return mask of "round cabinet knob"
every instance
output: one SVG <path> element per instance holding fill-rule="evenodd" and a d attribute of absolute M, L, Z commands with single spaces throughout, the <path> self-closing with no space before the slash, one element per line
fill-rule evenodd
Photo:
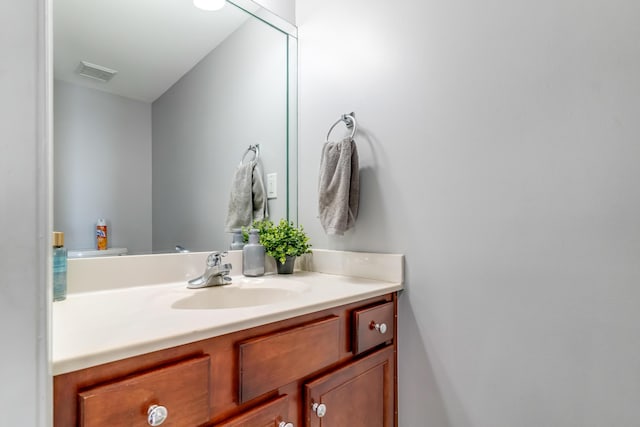
<path fill-rule="evenodd" d="M 384 323 L 379 324 L 373 321 L 372 321 L 370 326 L 372 330 L 373 329 L 377 330 L 379 333 L 384 334 L 386 333 L 387 329 L 387 325 Z"/>
<path fill-rule="evenodd" d="M 151 426 L 159 426 L 164 423 L 168 416 L 168 410 L 163 406 L 157 405 L 153 405 L 148 408 L 148 424 Z"/>
<path fill-rule="evenodd" d="M 316 413 L 317 417 L 321 418 L 325 416 L 326 412 L 327 409 L 325 404 L 321 404 L 315 403 L 312 406 L 312 410 Z"/>
<path fill-rule="evenodd" d="M 280 422 L 278 427 L 294 427 L 294 424 L 290 422 L 287 422 L 283 421 L 281 422 Z"/>

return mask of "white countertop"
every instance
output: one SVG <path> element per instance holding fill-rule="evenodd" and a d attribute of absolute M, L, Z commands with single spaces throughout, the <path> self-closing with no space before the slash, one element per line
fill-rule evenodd
<path fill-rule="evenodd" d="M 233 284 L 221 287 L 194 290 L 186 288 L 185 281 L 68 294 L 66 300 L 53 303 L 52 339 L 52 372 L 56 375 L 229 333 L 397 291 L 402 289 L 402 275 L 391 281 L 298 270 L 294 275 L 267 275 L 257 278 L 233 276 Z M 247 300 L 251 304 L 251 291 L 263 292 L 265 288 L 275 288 L 278 296 L 272 303 L 242 307 L 244 300 L 236 298 L 236 308 L 209 308 L 233 293 L 250 296 Z M 256 301 L 264 301 L 260 293 Z M 336 257 L 332 250 L 328 255 Z"/>

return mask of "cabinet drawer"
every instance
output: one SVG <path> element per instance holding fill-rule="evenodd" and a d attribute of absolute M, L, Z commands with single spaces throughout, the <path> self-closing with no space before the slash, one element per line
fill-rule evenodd
<path fill-rule="evenodd" d="M 376 306 L 360 309 L 354 311 L 353 344 L 353 354 L 359 354 L 382 343 L 393 340 L 395 327 L 394 325 L 395 315 L 394 302 L 388 302 Z"/>
<path fill-rule="evenodd" d="M 281 423 L 287 424 L 289 417 L 289 399 L 287 395 L 283 395 L 271 400 L 264 404 L 246 411 L 239 415 L 229 420 L 216 424 L 216 427 L 272 427 L 277 426 Z"/>
<path fill-rule="evenodd" d="M 239 344 L 239 402 L 244 403 L 256 397 L 297 380 L 323 368 L 339 360 L 339 347 L 340 322 L 337 316 L 330 317 L 291 329 L 250 339 Z"/>
<path fill-rule="evenodd" d="M 84 427 L 101 426 L 149 426 L 147 410 L 153 405 L 162 405 L 168 410 L 167 418 L 162 426 L 199 426 L 209 421 L 209 356 L 202 356 L 162 367 L 137 375 L 131 376 L 109 384 L 95 387 L 79 393 L 80 416 L 79 425 Z"/>

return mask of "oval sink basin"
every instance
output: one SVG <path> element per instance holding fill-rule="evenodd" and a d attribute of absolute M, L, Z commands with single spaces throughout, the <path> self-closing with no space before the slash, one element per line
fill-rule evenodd
<path fill-rule="evenodd" d="M 258 306 L 279 303 L 291 298 L 299 296 L 302 290 L 297 289 L 292 289 L 268 287 L 250 287 L 231 285 L 200 289 L 196 291 L 191 295 L 185 298 L 179 300 L 172 304 L 172 308 L 181 309 L 227 309 Z"/>

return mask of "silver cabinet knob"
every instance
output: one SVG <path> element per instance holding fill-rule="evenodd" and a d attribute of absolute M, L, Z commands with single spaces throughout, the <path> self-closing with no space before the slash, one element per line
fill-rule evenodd
<path fill-rule="evenodd" d="M 317 417 L 321 418 L 325 416 L 326 412 L 327 409 L 325 404 L 323 404 L 313 403 L 312 408 L 312 410 L 316 413 Z"/>
<path fill-rule="evenodd" d="M 157 405 L 153 405 L 148 408 L 148 424 L 151 426 L 159 426 L 165 422 L 168 416 L 168 410 L 163 406 Z"/>
<path fill-rule="evenodd" d="M 287 422 L 283 421 L 281 422 L 280 422 L 278 427 L 294 427 L 294 424 L 290 422 Z"/>
<path fill-rule="evenodd" d="M 385 334 L 387 330 L 387 325 L 384 323 L 379 324 L 372 321 L 370 327 L 371 329 L 375 329 L 377 331 L 382 334 Z"/>

